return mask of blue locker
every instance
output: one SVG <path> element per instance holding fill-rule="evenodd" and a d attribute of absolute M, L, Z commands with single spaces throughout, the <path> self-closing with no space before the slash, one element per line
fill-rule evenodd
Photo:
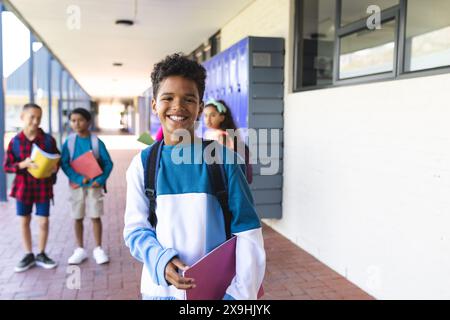
<path fill-rule="evenodd" d="M 209 67 L 210 63 L 209 61 L 204 63 L 203 62 L 203 67 L 205 68 L 207 76 L 206 75 L 205 86 L 205 91 L 203 97 L 199 97 L 201 100 L 206 101 L 208 100 L 209 93 L 206 89 L 210 87 L 209 81 L 210 83 L 210 76 L 209 78 L 210 72 Z"/>
<path fill-rule="evenodd" d="M 242 40 L 204 63 L 211 81 L 207 83 L 208 98 L 223 99 L 228 105 L 238 128 L 246 129 L 250 128 L 282 128 L 283 106 L 283 76 L 283 59 L 279 64 L 276 58 L 284 55 L 284 42 L 283 38 L 249 37 Z M 254 157 L 258 161 L 253 167 L 254 183 L 250 186 L 254 194 L 257 211 L 260 217 L 271 218 L 280 218 L 282 214 L 281 198 L 282 194 L 282 179 L 283 163 L 281 159 L 280 170 L 273 176 L 264 176 L 260 169 L 265 166 L 257 153 Z M 266 63 L 261 64 L 258 59 L 255 63 L 253 57 L 259 54 L 265 58 L 269 57 Z M 267 88 L 261 92 L 261 87 L 267 84 Z M 281 136 L 280 149 L 282 155 L 282 138 Z M 270 198 L 264 194 L 271 194 Z"/>
<path fill-rule="evenodd" d="M 215 85 L 219 82 L 217 80 L 218 74 L 218 69 L 217 71 L 218 65 L 218 64 L 217 60 L 213 60 L 215 61 L 212 61 L 212 77 L 211 92 L 213 97 L 216 97 L 218 93 L 217 85 Z"/>
<path fill-rule="evenodd" d="M 214 74 L 213 69 L 213 63 L 210 61 L 208 65 L 207 76 L 208 81 L 208 85 L 205 88 L 205 92 L 207 89 L 208 95 L 208 99 L 210 99 L 213 95 Z"/>
<path fill-rule="evenodd" d="M 222 57 L 219 57 L 218 61 L 217 59 L 216 76 L 216 87 L 217 95 L 216 99 L 222 99 L 223 97 L 223 61 Z"/>
<path fill-rule="evenodd" d="M 248 38 L 246 38 L 216 56 L 205 62 L 203 64 L 207 70 L 207 82 L 205 92 L 205 101 L 211 98 L 224 100 L 230 108 L 232 114 L 238 128 L 248 128 L 248 62 Z"/>
<path fill-rule="evenodd" d="M 229 99 L 229 58 L 228 56 L 229 52 L 228 50 L 221 55 L 222 73 L 221 94 L 222 94 L 221 99 L 225 101 L 228 106 L 230 104 Z"/>
<path fill-rule="evenodd" d="M 215 64 L 217 63 L 213 60 L 211 60 L 210 69 L 211 74 L 210 75 L 210 87 L 209 91 L 211 96 L 213 97 L 215 96 L 215 92 L 216 74 L 216 69 Z"/>
<path fill-rule="evenodd" d="M 206 70 L 206 74 L 205 89 L 203 98 L 203 102 L 205 103 L 210 99 L 211 95 L 210 91 L 211 85 L 211 73 L 212 75 L 211 68 L 211 61 L 207 61 L 203 63 L 203 65 Z M 200 128 L 202 134 L 205 130 L 204 122 L 201 118 L 200 121 Z"/>
<path fill-rule="evenodd" d="M 226 100 L 227 100 L 228 89 L 229 77 L 228 53 L 229 52 L 224 52 L 220 57 L 222 73 L 222 79 L 220 87 L 221 97 L 221 99 Z"/>
<path fill-rule="evenodd" d="M 213 94 L 214 75 L 213 63 L 211 62 L 210 61 L 208 68 L 208 79 L 209 77 L 208 86 L 204 89 L 208 91 L 208 99 L 209 99 L 213 96 L 214 92 Z"/>
<path fill-rule="evenodd" d="M 237 80 L 236 75 L 237 75 L 236 64 L 236 50 L 235 45 L 229 48 L 227 58 L 228 56 L 228 72 L 227 95 L 227 103 L 231 110 L 236 125 L 238 125 L 239 120 L 239 116 L 238 107 L 236 103 L 236 96 L 235 92 Z"/>
<path fill-rule="evenodd" d="M 248 128 L 248 111 L 249 107 L 248 103 L 249 99 L 248 94 L 248 88 L 249 84 L 248 82 L 249 66 L 248 61 L 249 57 L 248 48 L 248 39 L 245 39 L 238 44 L 238 86 L 238 98 L 239 102 L 237 103 L 239 107 L 239 118 L 240 120 L 239 125 L 243 127 Z"/>
<path fill-rule="evenodd" d="M 229 53 L 229 105 L 233 115 L 236 125 L 238 125 L 240 121 L 239 116 L 239 109 L 237 91 L 237 81 L 238 83 L 237 74 L 237 49 L 235 44 L 234 46 L 230 48 Z"/>
<path fill-rule="evenodd" d="M 214 98 L 217 99 L 219 98 L 220 94 L 220 87 L 219 87 L 222 80 L 221 79 L 221 64 L 219 59 L 216 59 L 214 62 L 214 82 L 213 86 Z"/>

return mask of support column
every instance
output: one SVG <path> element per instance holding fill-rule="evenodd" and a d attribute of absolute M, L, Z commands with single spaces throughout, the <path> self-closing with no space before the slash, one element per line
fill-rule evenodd
<path fill-rule="evenodd" d="M 48 76 L 48 106 L 49 114 L 48 112 L 49 122 L 48 132 L 51 136 L 52 134 L 52 60 L 53 60 L 49 52 L 48 54 L 48 70 L 47 68 Z"/>
<path fill-rule="evenodd" d="M 5 94 L 3 76 L 3 51 L 2 26 L 3 28 L 2 21 L 3 4 L 0 1 L 0 74 L 1 78 L 0 87 L 0 160 L 1 164 L 0 171 L 0 201 L 3 202 L 7 201 L 7 184 L 6 175 L 3 168 L 3 163 L 5 155 L 4 149 L 5 125 Z"/>
<path fill-rule="evenodd" d="M 34 57 L 33 47 L 34 37 L 30 30 L 30 35 L 29 52 L 30 54 L 28 66 L 29 66 L 29 101 L 30 103 L 34 103 L 35 99 L 34 98 Z"/>

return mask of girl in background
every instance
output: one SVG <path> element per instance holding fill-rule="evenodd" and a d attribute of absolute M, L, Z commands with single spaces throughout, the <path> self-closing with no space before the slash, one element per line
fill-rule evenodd
<path fill-rule="evenodd" d="M 233 130 L 237 130 L 237 129 L 232 116 L 231 111 L 223 100 L 218 100 L 210 99 L 205 104 L 204 111 L 203 111 L 205 123 L 208 129 L 204 135 L 205 139 L 211 140 L 215 140 L 224 145 L 228 148 L 236 152 L 239 151 L 237 147 L 239 137 L 235 137 L 234 142 L 226 130 L 232 129 Z M 240 154 L 245 161 L 246 167 L 246 175 L 249 185 L 252 181 L 252 168 L 249 162 L 249 149 L 245 144 L 245 154 Z"/>

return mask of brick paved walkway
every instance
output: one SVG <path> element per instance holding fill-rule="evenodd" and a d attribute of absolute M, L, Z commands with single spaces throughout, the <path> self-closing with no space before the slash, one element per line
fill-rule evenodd
<path fill-rule="evenodd" d="M 264 226 L 263 231 L 267 260 L 266 273 L 263 285 L 264 285 L 265 293 L 263 299 L 284 300 L 371 300 L 373 298 L 340 275 L 291 242 L 269 227 Z"/>
<path fill-rule="evenodd" d="M 126 185 L 125 180 L 125 171 L 136 150 L 110 150 L 115 166 L 108 184 L 108 193 L 105 198 L 104 233 L 103 239 L 104 247 L 110 255 L 111 262 L 107 265 L 98 266 L 92 258 L 93 238 L 90 221 L 85 220 L 85 247 L 89 250 L 90 258 L 80 266 L 81 274 L 81 290 L 68 289 L 66 283 L 70 276 L 67 261 L 73 250 L 75 244 L 72 221 L 69 216 L 67 178 L 60 172 L 55 190 L 56 197 L 55 206 L 51 208 L 50 233 L 47 249 L 49 256 L 59 263 L 58 269 L 46 270 L 36 267 L 22 273 L 14 273 L 14 267 L 23 254 L 18 220 L 15 216 L 15 203 L 13 199 L 6 203 L 0 203 L 0 287 L 0 299 L 140 299 L 139 286 L 142 266 L 131 257 L 123 242 L 122 235 Z M 372 299 L 371 297 L 271 229 L 265 226 L 263 231 L 267 253 L 267 271 L 264 283 L 265 293 L 264 299 Z M 34 218 L 32 223 L 33 245 L 36 251 L 37 237 L 37 224 Z"/>

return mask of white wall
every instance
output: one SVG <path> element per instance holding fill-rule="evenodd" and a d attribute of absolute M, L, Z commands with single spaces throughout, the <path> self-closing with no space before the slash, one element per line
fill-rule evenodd
<path fill-rule="evenodd" d="M 288 95 L 285 102 L 285 164 L 283 198 L 283 220 L 270 222 L 274 228 L 375 297 L 385 299 L 410 298 L 450 298 L 450 104 L 450 75 L 438 76 L 306 92 Z"/>
<path fill-rule="evenodd" d="M 267 221 L 273 228 L 378 299 L 409 299 L 450 298 L 450 74 L 296 93 L 289 93 L 292 80 L 288 78 L 285 101 L 285 139 L 283 203 L 283 219 Z M 286 37 L 286 74 L 290 74 L 292 51 L 292 0 L 287 7 L 285 1 L 272 1 L 273 5 L 280 4 L 284 9 L 284 20 L 278 15 L 262 14 L 261 6 L 269 4 L 267 0 L 258 0 L 222 29 L 231 26 L 237 33 L 236 22 L 257 21 L 263 18 L 288 29 L 282 32 Z M 259 27 L 258 34 L 245 33 L 252 28 L 243 25 L 241 34 L 233 34 L 237 40 L 247 35 L 276 36 L 280 29 Z"/>
<path fill-rule="evenodd" d="M 250 35 L 257 36 L 288 37 L 289 28 L 289 9 L 291 4 L 291 0 L 256 0 L 237 16 L 221 29 L 221 49 L 223 50 L 229 47 L 243 38 Z"/>

